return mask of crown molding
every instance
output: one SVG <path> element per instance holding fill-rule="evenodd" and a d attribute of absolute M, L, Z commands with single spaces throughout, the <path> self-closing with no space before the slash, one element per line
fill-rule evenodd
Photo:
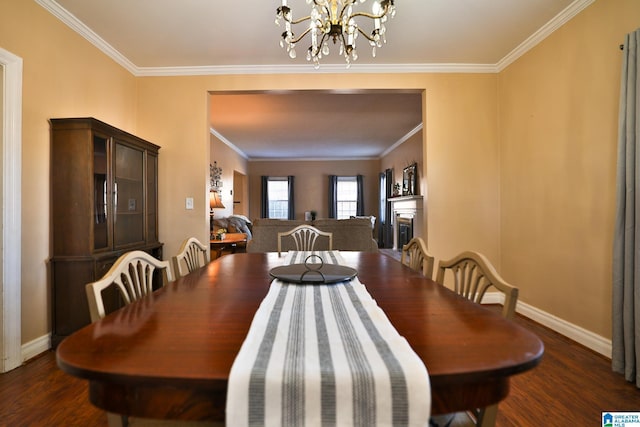
<path fill-rule="evenodd" d="M 226 145 L 233 150 L 239 155 L 245 159 L 249 160 L 249 158 L 247 154 L 226 138 L 215 129 L 211 127 L 209 132 L 213 135 Z"/>
<path fill-rule="evenodd" d="M 563 25 L 591 4 L 596 0 L 576 0 L 568 6 L 545 25 L 539 29 L 495 65 L 496 73 L 503 70 L 545 39 Z"/>
<path fill-rule="evenodd" d="M 391 74 L 410 73 L 497 73 L 497 67 L 492 64 L 459 64 L 449 63 L 447 64 L 353 64 L 348 68 L 342 64 L 325 64 L 316 69 L 310 64 L 274 65 L 240 65 L 216 66 L 168 67 L 145 67 L 137 68 L 135 75 L 140 77 L 159 76 L 183 76 L 206 75 L 237 75 L 250 74 L 254 75 L 267 74 L 346 74 L 350 73 L 359 74 L 380 74 L 387 73 Z"/>
<path fill-rule="evenodd" d="M 366 161 L 379 160 L 379 157 L 339 157 L 341 158 L 333 157 L 329 157 L 295 158 L 261 158 L 257 157 L 248 159 L 249 162 L 297 162 L 295 163 L 304 162 L 331 162 L 354 161 Z"/>
<path fill-rule="evenodd" d="M 383 158 L 385 156 L 405 142 L 414 135 L 423 129 L 423 123 L 421 123 L 418 125 L 395 143 L 383 152 L 379 157 L 379 159 Z"/>
<path fill-rule="evenodd" d="M 136 77 L 139 72 L 139 68 L 118 51 L 69 12 L 53 0 L 36 0 L 34 1 L 53 15 L 104 53 Z"/>

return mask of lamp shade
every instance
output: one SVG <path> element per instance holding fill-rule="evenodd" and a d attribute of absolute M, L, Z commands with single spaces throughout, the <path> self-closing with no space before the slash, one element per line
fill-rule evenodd
<path fill-rule="evenodd" d="M 217 191 L 210 191 L 210 209 L 219 208 L 225 208 L 221 201 L 221 197 Z"/>

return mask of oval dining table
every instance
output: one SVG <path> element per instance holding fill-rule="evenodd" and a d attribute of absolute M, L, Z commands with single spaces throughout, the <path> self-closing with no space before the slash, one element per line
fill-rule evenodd
<path fill-rule="evenodd" d="M 238 253 L 222 257 L 141 299 L 114 312 L 67 337 L 57 348 L 57 364 L 66 373 L 88 380 L 90 402 L 109 412 L 132 416 L 166 419 L 223 421 L 227 384 L 231 367 L 248 331 L 255 312 L 269 289 L 271 268 L 283 264 L 277 253 Z M 543 343 L 535 334 L 479 304 L 473 303 L 383 254 L 340 251 L 345 263 L 358 271 L 358 277 L 400 334 L 405 337 L 427 368 L 431 384 L 432 414 L 442 414 L 494 405 L 508 395 L 510 377 L 533 368 L 539 363 L 544 351 Z"/>

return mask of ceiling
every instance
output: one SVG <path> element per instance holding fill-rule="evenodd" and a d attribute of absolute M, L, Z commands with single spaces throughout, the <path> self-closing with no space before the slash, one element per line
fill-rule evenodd
<path fill-rule="evenodd" d="M 236 94 L 220 93 L 211 95 L 210 114 L 212 125 L 220 137 L 237 147 L 251 159 L 263 159 L 270 158 L 287 159 L 376 158 L 392 147 L 420 129 L 422 118 L 422 96 L 420 92 L 393 91 L 378 91 L 343 93 L 324 91 L 304 91 Z"/>
<path fill-rule="evenodd" d="M 236 0 L 225 2 L 218 0 L 35 0 L 41 5 L 137 76 L 153 75 L 297 73 L 400 72 L 494 72 L 499 71 L 595 0 L 395 0 L 397 15 L 387 23 L 387 42 L 373 58 L 362 37 L 358 39 L 359 58 L 348 70 L 335 49 L 323 59 L 318 70 L 305 60 L 306 41 L 299 46 L 297 59 L 291 60 L 278 43 L 282 28 L 275 25 L 275 11 L 282 0 Z M 395 144 L 400 143 L 421 125 L 421 93 L 382 91 L 362 93 L 346 93 L 305 91 L 281 93 L 212 94 L 211 125 L 213 132 L 248 158 L 358 158 L 379 156 Z M 304 0 L 288 0 L 295 17 L 308 15 L 309 8 Z"/>

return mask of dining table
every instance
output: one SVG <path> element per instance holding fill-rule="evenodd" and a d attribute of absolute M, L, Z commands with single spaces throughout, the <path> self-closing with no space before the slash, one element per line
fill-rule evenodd
<path fill-rule="evenodd" d="M 272 268 L 282 265 L 282 258 L 276 253 L 237 253 L 222 257 L 189 274 L 79 330 L 63 340 L 57 348 L 57 364 L 65 373 L 88 380 L 90 403 L 108 412 L 131 416 L 163 419 L 224 421 L 227 387 L 231 368 L 249 330 L 254 316 L 270 287 Z M 508 395 L 510 377 L 538 366 L 544 351 L 543 343 L 534 333 L 482 305 L 470 301 L 382 253 L 339 251 L 346 265 L 355 269 L 359 280 L 386 315 L 399 334 L 405 338 L 427 368 L 431 389 L 431 414 L 436 415 L 495 405 Z"/>

